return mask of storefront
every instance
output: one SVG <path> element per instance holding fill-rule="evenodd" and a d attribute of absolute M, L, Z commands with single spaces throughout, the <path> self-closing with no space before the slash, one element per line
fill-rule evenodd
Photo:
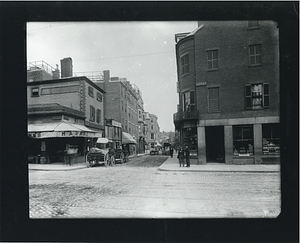
<path fill-rule="evenodd" d="M 198 126 L 198 160 L 199 164 L 203 164 L 211 162 L 230 164 L 275 164 L 280 163 L 280 125 L 277 118 L 269 117 L 271 118 L 256 118 L 245 120 L 239 119 L 231 120 L 229 119 L 216 122 L 212 120 L 199 123 L 207 126 Z M 253 121 L 253 123 L 245 123 L 248 121 Z M 218 125 L 222 123 L 224 125 Z"/>
<path fill-rule="evenodd" d="M 129 155 L 135 155 L 137 154 L 136 147 L 137 142 L 136 141 L 129 133 L 123 132 L 122 133 L 122 144 L 123 150 L 127 150 L 129 153 Z"/>
<path fill-rule="evenodd" d="M 28 124 L 28 156 L 29 162 L 38 163 L 48 163 L 63 162 L 67 163 L 74 162 L 83 162 L 85 158 L 85 154 L 91 145 L 92 147 L 93 140 L 99 137 L 103 137 L 101 132 L 94 131 L 82 125 L 62 122 L 57 123 Z"/>

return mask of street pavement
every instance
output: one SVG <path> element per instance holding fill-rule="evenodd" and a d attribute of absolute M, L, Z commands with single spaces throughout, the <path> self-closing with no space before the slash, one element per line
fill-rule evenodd
<path fill-rule="evenodd" d="M 280 172 L 280 164 L 272 164 L 268 165 L 264 164 L 240 165 L 227 164 L 217 163 L 210 163 L 198 165 L 196 159 L 191 159 L 191 167 L 179 167 L 178 160 L 174 154 L 173 158 L 169 157 L 158 169 L 161 171 L 170 171 L 201 172 L 253 172 L 251 173 L 258 172 L 262 173 L 265 172 Z M 76 163 L 71 165 L 67 165 L 62 163 L 44 164 L 29 164 L 29 170 L 43 170 L 48 171 L 53 170 L 62 171 L 82 169 L 87 168 L 86 163 L 82 162 L 83 163 Z M 147 154 L 140 154 L 136 156 L 142 156 Z M 158 155 L 152 155 L 155 156 L 160 156 Z"/>

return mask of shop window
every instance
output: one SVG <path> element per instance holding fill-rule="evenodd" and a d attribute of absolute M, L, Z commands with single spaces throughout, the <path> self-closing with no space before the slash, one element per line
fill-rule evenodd
<path fill-rule="evenodd" d="M 181 57 L 181 74 L 183 75 L 189 73 L 189 56 L 188 54 Z"/>
<path fill-rule="evenodd" d="M 34 97 L 38 97 L 39 95 L 39 88 L 37 87 L 33 88 L 31 90 L 31 96 Z"/>
<path fill-rule="evenodd" d="M 208 70 L 217 70 L 218 68 L 218 50 L 209 50 L 211 51 L 207 51 L 207 60 Z"/>
<path fill-rule="evenodd" d="M 196 155 L 197 155 L 197 149 L 198 151 L 197 144 L 197 128 L 195 127 L 191 127 L 189 128 L 183 129 L 183 136 L 184 144 L 188 146 L 190 150 L 191 154 Z"/>
<path fill-rule="evenodd" d="M 102 94 L 99 92 L 97 92 L 97 101 L 102 102 Z"/>
<path fill-rule="evenodd" d="M 95 120 L 95 107 L 91 106 L 90 107 L 90 121 L 94 122 Z"/>
<path fill-rule="evenodd" d="M 208 88 L 208 112 L 212 113 L 216 112 L 220 112 L 220 108 L 219 93 L 219 87 L 215 87 L 213 88 Z"/>
<path fill-rule="evenodd" d="M 94 97 L 94 89 L 93 88 L 89 86 L 88 88 L 88 92 L 89 96 Z"/>
<path fill-rule="evenodd" d="M 237 126 L 233 126 L 233 152 L 234 156 L 250 156 L 254 155 L 254 151 L 253 134 L 253 125 L 239 125 Z"/>
<path fill-rule="evenodd" d="M 245 85 L 245 97 L 246 109 L 255 109 L 268 108 L 270 104 L 269 89 L 269 84 L 267 83 L 263 83 L 265 84 L 251 84 Z"/>
<path fill-rule="evenodd" d="M 263 154 L 265 155 L 269 155 L 280 154 L 280 124 L 263 124 L 262 127 L 263 147 Z"/>
<path fill-rule="evenodd" d="M 256 65 L 260 65 L 261 63 L 261 46 L 260 44 L 258 45 L 250 45 L 249 48 L 249 61 L 250 65 L 254 66 Z"/>

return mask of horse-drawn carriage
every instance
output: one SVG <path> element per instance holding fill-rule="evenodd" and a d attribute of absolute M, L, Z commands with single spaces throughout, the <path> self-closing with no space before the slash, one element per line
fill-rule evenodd
<path fill-rule="evenodd" d="M 122 164 L 126 162 L 128 162 L 128 155 L 127 151 L 122 151 L 124 150 L 120 149 L 109 148 L 109 140 L 106 138 L 98 138 L 95 147 L 91 148 L 86 157 L 86 161 L 87 167 L 91 167 L 96 165 L 113 166 L 118 162 Z"/>

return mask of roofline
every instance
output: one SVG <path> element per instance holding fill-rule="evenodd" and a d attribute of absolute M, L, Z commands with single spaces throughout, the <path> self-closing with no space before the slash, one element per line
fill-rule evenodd
<path fill-rule="evenodd" d="M 62 83 L 66 82 L 79 81 L 83 79 L 84 80 L 92 86 L 100 91 L 100 92 L 105 93 L 106 93 L 103 89 L 98 86 L 93 82 L 85 76 L 78 76 L 74 77 L 69 77 L 57 79 L 45 80 L 29 82 L 27 82 L 27 86 L 31 86 L 44 84 L 57 83 Z"/>

